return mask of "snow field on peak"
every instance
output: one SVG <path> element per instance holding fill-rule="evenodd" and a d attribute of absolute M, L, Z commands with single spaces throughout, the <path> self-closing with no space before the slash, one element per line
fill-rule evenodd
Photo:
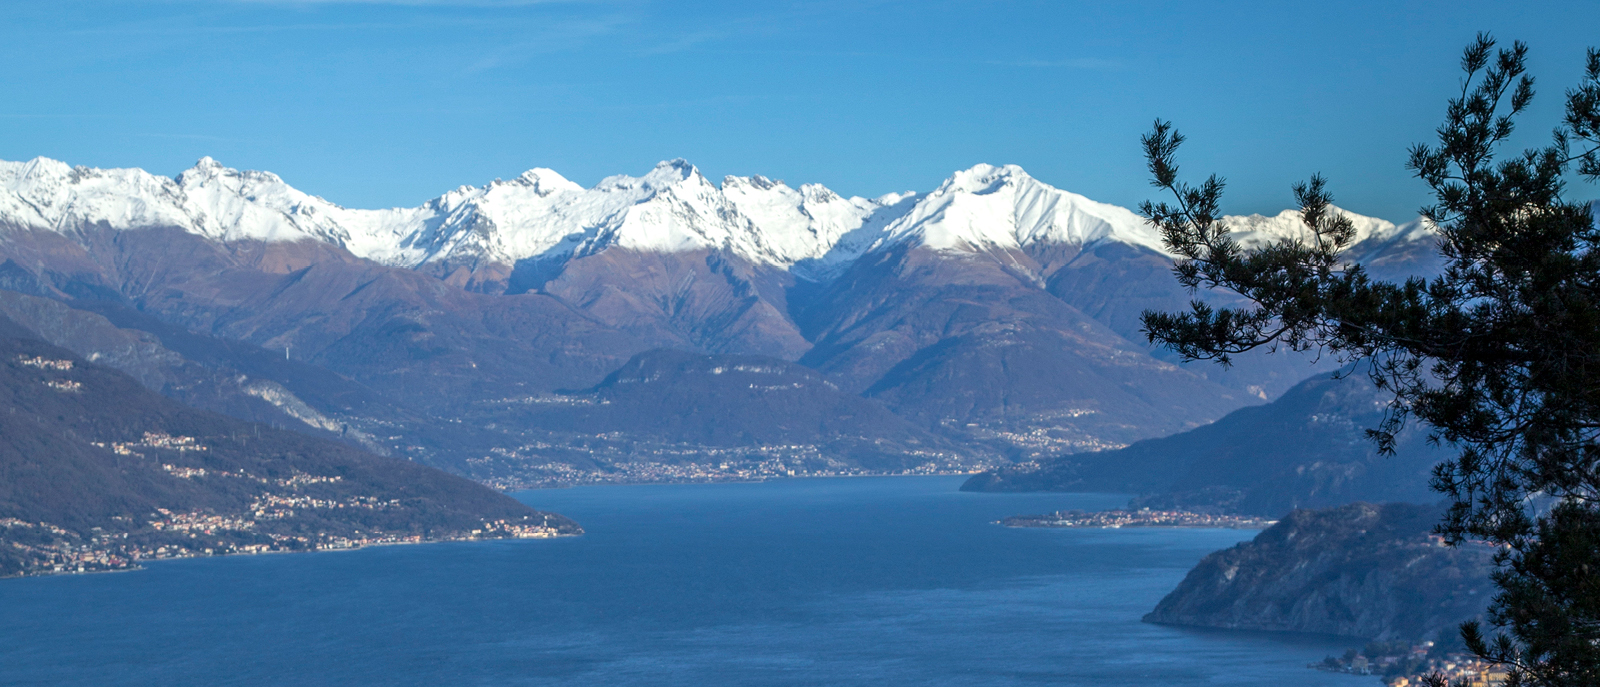
<path fill-rule="evenodd" d="M 415 212 L 402 209 L 388 210 L 350 210 L 293 188 L 276 175 L 268 172 L 242 171 L 224 167 L 208 156 L 175 178 L 193 222 L 191 229 L 203 235 L 225 241 L 239 240 L 288 241 L 314 239 L 351 248 L 352 244 L 382 234 L 386 228 L 391 234 L 404 226 Z"/>
<path fill-rule="evenodd" d="M 219 241 L 250 239 L 273 241 L 320 240 L 344 245 L 350 226 L 381 224 L 391 215 L 405 211 L 351 211 L 296 190 L 269 172 L 241 172 L 223 167 L 207 157 L 175 178 L 160 177 L 138 169 L 104 169 L 70 166 L 54 160 L 38 158 L 24 163 L 0 162 L 0 215 L 20 225 L 64 231 L 81 224 L 103 222 L 118 230 L 166 226 L 176 227 Z"/>
<path fill-rule="evenodd" d="M 855 197 L 847 199 L 818 184 L 804 184 L 797 190 L 760 176 L 747 177 L 727 176 L 720 192 L 757 226 L 776 265 L 798 265 L 811 276 L 832 272 L 858 257 L 878 241 L 884 226 L 910 208 L 906 201 L 913 193 L 890 194 L 874 199 Z"/>
<path fill-rule="evenodd" d="M 915 208 L 887 228 L 886 244 L 906 242 L 939 250 L 1013 249 L 1048 243 L 1088 245 L 1104 241 L 1117 241 L 1165 253 L 1158 232 L 1141 217 L 1124 208 L 1099 202 L 1040 183 L 1015 164 L 998 167 L 982 164 L 953 174 L 938 189 L 924 197 Z"/>
<path fill-rule="evenodd" d="M 37 158 L 24 162 L 0 162 L 0 211 L 6 219 L 20 225 L 62 230 L 79 221 L 102 221 L 117 229 L 151 226 L 188 226 L 190 218 L 181 207 L 181 192 L 173 180 L 149 174 L 139 169 L 104 169 L 74 168 L 56 160 Z"/>
<path fill-rule="evenodd" d="M 1258 214 L 1243 216 L 1228 216 L 1223 219 L 1236 242 L 1243 248 L 1258 249 L 1281 239 L 1292 239 L 1305 243 L 1313 241 L 1315 237 L 1309 226 L 1304 221 L 1300 211 L 1291 209 L 1270 217 Z M 1357 214 L 1331 205 L 1333 212 L 1352 221 L 1355 232 L 1351 245 L 1356 245 L 1371 239 L 1385 241 L 1398 238 L 1417 239 L 1431 232 L 1419 219 L 1400 225 L 1384 220 Z"/>

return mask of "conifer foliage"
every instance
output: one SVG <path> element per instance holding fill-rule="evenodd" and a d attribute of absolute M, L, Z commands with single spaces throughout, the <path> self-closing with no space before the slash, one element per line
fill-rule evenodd
<path fill-rule="evenodd" d="M 1173 202 L 1145 202 L 1140 208 L 1179 257 L 1174 273 L 1186 288 L 1225 288 L 1245 297 L 1245 306 L 1218 309 L 1197 300 L 1183 313 L 1145 312 L 1145 334 L 1188 358 L 1230 363 L 1230 356 L 1262 346 L 1324 351 L 1365 369 L 1394 399 L 1382 423 L 1368 432 L 1384 450 L 1392 451 L 1396 434 L 1408 421 L 1420 421 L 1459 453 L 1435 467 L 1433 485 L 1453 503 L 1437 530 L 1454 542 L 1478 538 L 1503 546 L 1495 579 L 1500 590 L 1488 614 L 1497 631 L 1464 624 L 1463 637 L 1472 651 L 1510 667 L 1509 685 L 1600 685 L 1600 232 L 1592 206 L 1567 199 L 1568 181 L 1600 182 L 1600 50 L 1590 49 L 1581 83 L 1567 92 L 1565 114 L 1549 145 L 1500 158 L 1517 120 L 1535 98 L 1534 78 L 1526 72 L 1526 44 L 1497 49 L 1495 39 L 1482 33 L 1464 52 L 1462 91 L 1450 101 L 1436 144 L 1413 146 L 1407 166 L 1432 188 L 1437 202 L 1421 211 L 1437 227 L 1446 268 L 1438 277 L 1396 283 L 1377 280 L 1341 257 L 1354 238 L 1353 226 L 1333 210 L 1327 182 L 1320 175 L 1293 187 L 1313 239 L 1283 240 L 1257 250 L 1244 250 L 1231 237 L 1219 210 L 1225 182 L 1213 175 L 1197 186 L 1180 181 L 1175 156 L 1184 139 L 1168 122 L 1158 120 L 1143 142 L 1153 185 L 1174 195 Z"/>

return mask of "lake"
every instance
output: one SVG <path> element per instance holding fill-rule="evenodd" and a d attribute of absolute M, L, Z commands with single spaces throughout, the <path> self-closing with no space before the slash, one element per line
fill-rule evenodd
<path fill-rule="evenodd" d="M 519 500 L 576 518 L 589 534 L 569 539 L 443 543 L 326 553 L 226 557 L 157 562 L 131 573 L 0 580 L 0 683 L 8 685 L 872 685 L 1342 685 L 1376 685 L 1378 679 L 1323 673 L 1304 666 L 1355 644 L 1337 639 L 1173 628 L 1138 621 L 1205 554 L 1249 538 L 1254 531 L 1179 529 L 1056 530 L 1003 528 L 990 523 L 1006 515 L 1121 506 L 1126 497 L 1082 494 L 974 494 L 957 492 L 962 476 L 785 480 L 755 484 L 613 486 L 522 492 Z"/>

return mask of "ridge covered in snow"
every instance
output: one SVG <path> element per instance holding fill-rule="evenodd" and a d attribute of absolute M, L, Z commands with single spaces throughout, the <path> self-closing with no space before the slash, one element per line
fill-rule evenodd
<path fill-rule="evenodd" d="M 1258 214 L 1243 216 L 1230 216 L 1224 219 L 1234 239 L 1244 248 L 1259 248 L 1279 239 L 1290 238 L 1303 242 L 1311 242 L 1314 236 L 1309 226 L 1303 221 L 1300 211 L 1290 209 L 1270 217 Z M 1435 234 L 1433 227 L 1420 218 L 1399 225 L 1380 219 L 1356 214 L 1335 206 L 1331 208 L 1336 214 L 1350 219 L 1355 230 L 1351 247 L 1370 241 L 1382 242 L 1419 240 Z"/>
<path fill-rule="evenodd" d="M 1158 232 L 1135 213 L 1121 207 L 1097 202 L 1041 183 L 1016 165 L 996 166 L 981 164 L 951 176 L 906 215 L 885 229 L 886 242 L 911 242 L 939 250 L 980 250 L 988 248 L 1021 248 L 1044 243 L 1087 245 L 1102 241 L 1116 241 L 1164 252 Z"/>
<path fill-rule="evenodd" d="M 323 241 L 386 265 L 415 268 L 436 261 L 468 260 L 503 263 L 578 257 L 614 247 L 655 252 L 723 250 L 815 280 L 834 274 L 866 252 L 906 244 L 945 251 L 1023 249 L 1044 244 L 1089 245 L 1110 240 L 1165 253 L 1157 231 L 1132 211 L 1051 187 L 1016 166 L 980 165 L 954 173 L 933 192 L 845 198 L 816 183 L 794 187 L 760 176 L 726 177 L 719 188 L 683 159 L 663 162 L 641 177 L 614 175 L 587 189 L 548 169 L 533 169 L 512 180 L 457 188 L 417 207 L 374 210 L 349 209 L 295 189 L 272 173 L 229 169 L 208 156 L 172 179 L 140 170 L 75 167 L 48 158 L 0 163 L 0 221 L 16 226 L 70 233 L 99 222 L 118 230 L 172 226 L 219 241 Z M 1258 245 L 1279 237 L 1302 236 L 1308 231 L 1294 210 L 1275 215 L 1227 218 L 1245 245 Z M 1358 240 L 1419 238 L 1429 230 L 1416 222 L 1401 225 L 1345 212 L 1357 224 Z"/>

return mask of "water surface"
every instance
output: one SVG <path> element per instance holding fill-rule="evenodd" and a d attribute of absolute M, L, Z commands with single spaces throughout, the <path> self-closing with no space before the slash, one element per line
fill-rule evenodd
<path fill-rule="evenodd" d="M 0 683 L 20 685 L 847 685 L 1367 685 L 1376 679 L 1320 673 L 1304 666 L 1349 645 L 1335 639 L 1169 628 L 1138 621 L 1204 554 L 1254 536 L 1250 531 L 1181 529 L 1062 530 L 1006 529 L 990 523 L 1003 516 L 1060 509 L 1117 507 L 1125 499 L 1109 495 L 957 493 L 960 477 L 789 480 L 758 484 L 622 486 L 524 492 L 519 499 L 578 519 L 589 534 L 555 541 L 494 541 L 372 548 L 351 552 L 231 557 L 160 562 L 133 573 L 0 580 Z"/>

